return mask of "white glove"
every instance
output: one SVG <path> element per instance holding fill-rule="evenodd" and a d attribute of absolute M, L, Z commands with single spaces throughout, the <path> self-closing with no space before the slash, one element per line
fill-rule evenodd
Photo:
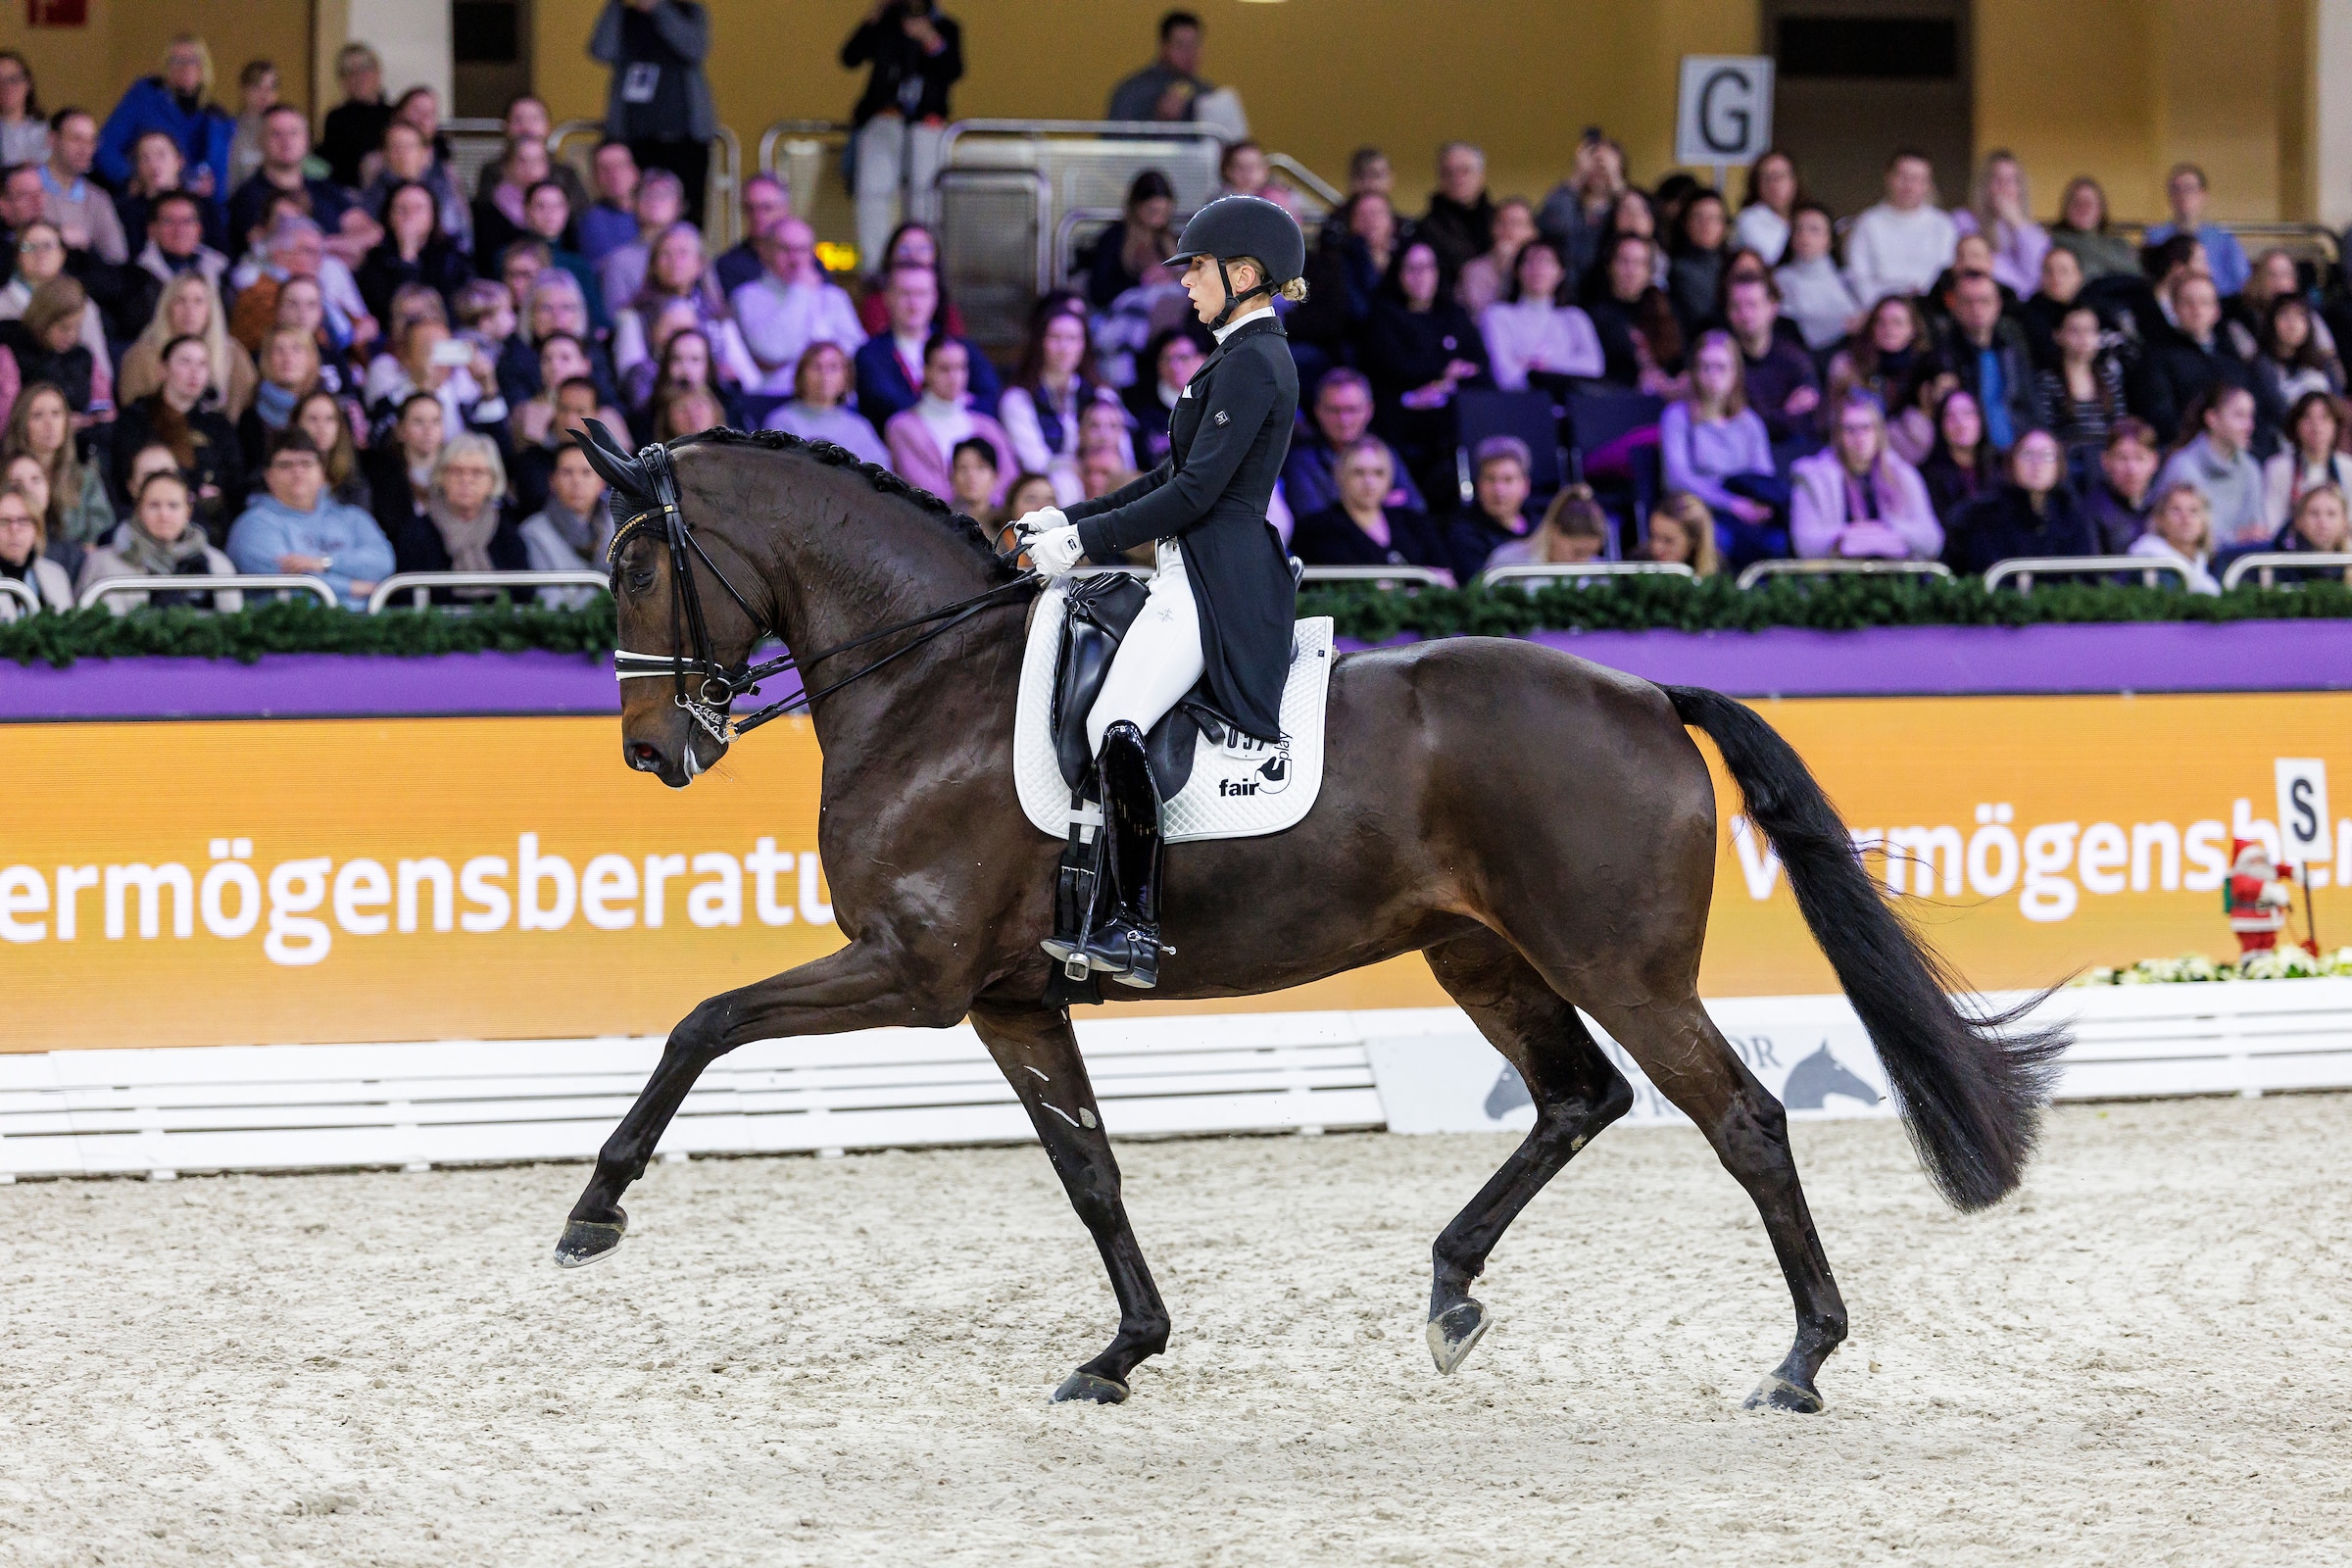
<path fill-rule="evenodd" d="M 1085 552 L 1076 527 L 1065 523 L 1030 536 L 1027 542 L 1027 552 L 1035 568 L 1050 579 L 1065 576 L 1073 570 Z M 1058 517 L 1058 510 L 1052 513 Z"/>

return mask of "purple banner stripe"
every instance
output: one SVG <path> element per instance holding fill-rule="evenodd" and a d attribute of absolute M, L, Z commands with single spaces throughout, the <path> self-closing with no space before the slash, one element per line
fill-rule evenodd
<path fill-rule="evenodd" d="M 2166 622 L 2021 627 L 1905 627 L 1833 633 L 1784 628 L 1752 633 L 1607 632 L 1536 634 L 1532 640 L 1662 683 L 1699 685 L 1742 696 L 1860 696 L 2352 689 L 2352 620 L 2206 623 Z M 83 660 L 66 668 L 0 665 L 0 721 L 543 713 L 613 714 L 618 709 L 617 685 L 605 659 L 534 652 L 419 657 L 275 655 L 253 664 L 191 659 Z"/>

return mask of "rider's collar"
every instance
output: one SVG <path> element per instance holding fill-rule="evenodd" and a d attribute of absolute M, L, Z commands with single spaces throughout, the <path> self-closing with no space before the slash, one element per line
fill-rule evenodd
<path fill-rule="evenodd" d="M 1275 314 L 1270 305 L 1261 305 L 1242 315 L 1222 327 L 1214 329 L 1214 337 L 1221 344 L 1232 334 L 1250 322 L 1261 318 L 1270 318 Z"/>

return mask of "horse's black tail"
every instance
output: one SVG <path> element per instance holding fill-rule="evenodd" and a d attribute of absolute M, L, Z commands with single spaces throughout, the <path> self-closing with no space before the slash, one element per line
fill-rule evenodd
<path fill-rule="evenodd" d="M 2070 1036 L 2064 1027 L 2013 1028 L 2032 1004 L 1992 1015 L 1975 1015 L 1953 1003 L 1959 979 L 1897 912 L 1861 861 L 1845 825 L 1796 752 L 1751 709 L 1711 690 L 1665 686 L 1679 718 L 1712 738 L 1745 798 L 1747 814 L 1779 856 L 1809 929 L 1829 959 L 1879 1054 L 1915 1147 L 1932 1181 L 1949 1201 L 1965 1211 L 1987 1207 L 2016 1187 L 2034 1145 L 2039 1110 Z"/>

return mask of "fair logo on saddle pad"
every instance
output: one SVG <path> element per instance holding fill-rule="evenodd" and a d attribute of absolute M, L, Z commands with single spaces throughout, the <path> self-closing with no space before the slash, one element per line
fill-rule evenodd
<path fill-rule="evenodd" d="M 1245 777 L 1221 776 L 1217 782 L 1219 798 L 1280 795 L 1289 788 L 1292 776 L 1291 742 L 1287 735 L 1273 744 L 1237 732 L 1229 732 L 1226 741 L 1214 750 L 1226 763 L 1240 763 L 1249 770 Z"/>

